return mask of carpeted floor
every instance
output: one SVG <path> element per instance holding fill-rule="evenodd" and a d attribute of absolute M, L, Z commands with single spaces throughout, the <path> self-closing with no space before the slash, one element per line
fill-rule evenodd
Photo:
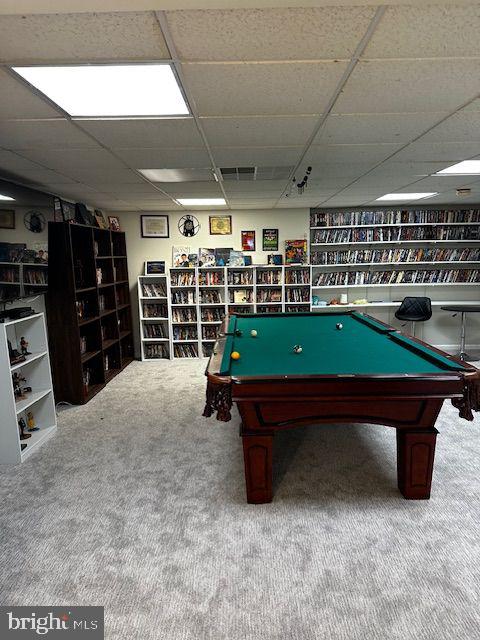
<path fill-rule="evenodd" d="M 445 404 L 437 425 L 439 430 L 432 500 L 406 502 L 396 490 L 395 430 L 377 426 L 328 426 L 307 428 L 276 436 L 276 491 L 272 505 L 246 505 L 238 418 L 227 424 L 202 418 L 205 362 L 199 360 L 132 364 L 88 405 L 60 412 L 58 436 L 20 467 L 0 467 L 0 603 L 38 605 L 105 605 L 107 639 L 138 640 L 473 640 L 480 637 L 480 415 L 473 424 L 459 419 L 450 404 Z"/>

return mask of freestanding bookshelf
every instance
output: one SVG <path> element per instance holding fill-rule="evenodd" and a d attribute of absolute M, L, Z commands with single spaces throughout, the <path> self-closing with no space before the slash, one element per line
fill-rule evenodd
<path fill-rule="evenodd" d="M 49 285 L 47 300 L 49 339 L 53 378 L 56 401 L 66 401 L 75 404 L 85 404 L 133 360 L 133 338 L 125 237 L 124 233 L 74 224 L 51 222 L 49 226 Z"/>
<path fill-rule="evenodd" d="M 56 418 L 44 315 L 41 313 L 0 324 L 0 407 L 0 464 L 13 464 L 22 462 L 56 432 Z M 14 364 L 10 363 L 8 346 L 9 341 L 13 349 L 18 349 L 22 336 L 28 343 L 29 354 L 21 361 Z M 24 393 L 22 397 L 15 397 L 11 378 L 16 374 L 24 379 L 24 384 L 29 390 Z M 34 430 L 28 433 L 27 439 L 20 439 L 19 420 L 27 427 L 30 416 L 34 421 Z"/>

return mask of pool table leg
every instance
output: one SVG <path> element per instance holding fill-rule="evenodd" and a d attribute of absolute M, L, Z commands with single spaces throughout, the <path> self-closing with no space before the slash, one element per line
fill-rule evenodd
<path fill-rule="evenodd" d="M 247 502 L 254 504 L 267 503 L 272 501 L 272 463 L 273 435 L 242 435 L 244 458 L 244 463 L 247 497 Z"/>
<path fill-rule="evenodd" d="M 436 439 L 438 432 L 434 427 L 429 429 L 397 429 L 397 460 L 398 488 L 406 499 L 429 499 L 430 495 L 435 451 Z"/>

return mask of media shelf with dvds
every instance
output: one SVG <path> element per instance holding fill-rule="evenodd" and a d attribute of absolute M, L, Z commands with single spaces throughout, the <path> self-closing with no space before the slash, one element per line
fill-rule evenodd
<path fill-rule="evenodd" d="M 139 276 L 137 285 L 138 293 L 141 361 L 164 359 L 171 359 L 173 354 L 172 347 L 172 334 L 170 296 L 170 286 L 169 277 L 165 274 L 150 274 Z"/>

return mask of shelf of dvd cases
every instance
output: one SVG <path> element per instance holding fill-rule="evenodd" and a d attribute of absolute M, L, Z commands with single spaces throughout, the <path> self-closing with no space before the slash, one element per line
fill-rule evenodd
<path fill-rule="evenodd" d="M 170 301 L 170 288 L 169 279 L 166 274 L 156 274 L 154 275 L 142 275 L 138 277 L 138 296 L 140 328 L 141 361 L 164 359 L 172 359 L 172 338 Z"/>

